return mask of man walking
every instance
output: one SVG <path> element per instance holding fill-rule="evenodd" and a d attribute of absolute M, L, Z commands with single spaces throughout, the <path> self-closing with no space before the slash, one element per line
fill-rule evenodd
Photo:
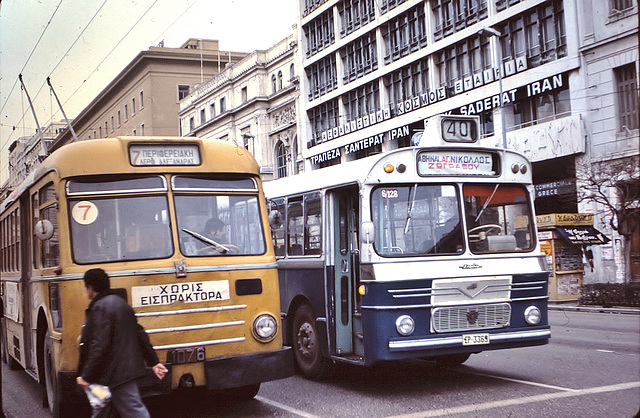
<path fill-rule="evenodd" d="M 134 312 L 125 299 L 110 291 L 110 279 L 104 270 L 98 268 L 89 270 L 84 274 L 84 279 L 87 295 L 91 302 L 86 312 L 86 319 L 83 330 L 80 351 L 79 374 L 76 381 L 84 390 L 94 383 L 108 386 L 112 394 L 110 407 L 115 409 L 121 417 L 150 417 L 149 413 L 142 401 L 136 380 L 144 376 L 146 372 L 145 364 L 152 365 L 152 370 L 159 380 L 163 379 L 168 371 L 158 358 L 143 327 L 138 324 Z M 105 410 L 101 416 L 110 413 Z"/>

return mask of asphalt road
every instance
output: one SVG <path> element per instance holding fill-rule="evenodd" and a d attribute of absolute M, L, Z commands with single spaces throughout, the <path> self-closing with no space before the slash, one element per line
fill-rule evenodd
<path fill-rule="evenodd" d="M 436 417 L 632 417 L 638 412 L 640 404 L 640 316 L 579 312 L 551 311 L 552 341 L 546 346 L 480 353 L 472 356 L 464 365 L 455 369 L 444 369 L 424 360 L 382 364 L 369 368 L 341 365 L 334 368 L 327 380 L 316 382 L 297 376 L 275 382 L 264 383 L 255 400 L 236 404 L 225 397 L 212 397 L 197 393 L 192 396 L 176 396 L 146 400 L 153 417 L 395 417 L 399 418 Z M 10 371 L 3 365 L 3 402 L 7 417 L 49 417 L 49 413 L 40 407 L 39 387 L 24 372 Z"/>

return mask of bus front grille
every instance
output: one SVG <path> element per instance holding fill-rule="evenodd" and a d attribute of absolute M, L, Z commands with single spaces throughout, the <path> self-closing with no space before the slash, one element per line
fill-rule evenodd
<path fill-rule="evenodd" d="M 479 305 L 444 307 L 434 308 L 432 311 L 432 322 L 433 330 L 438 333 L 489 329 L 501 328 L 509 325 L 511 308 L 509 303 L 498 303 L 496 304 Z"/>

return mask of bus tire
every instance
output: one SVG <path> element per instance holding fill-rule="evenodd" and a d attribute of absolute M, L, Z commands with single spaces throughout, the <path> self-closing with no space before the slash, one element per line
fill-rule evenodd
<path fill-rule="evenodd" d="M 438 365 L 445 367 L 453 367 L 458 366 L 464 363 L 470 357 L 471 353 L 462 353 L 458 354 L 454 354 L 441 356 L 436 357 L 435 360 Z"/>
<path fill-rule="evenodd" d="M 292 341 L 294 356 L 298 370 L 307 377 L 315 380 L 320 378 L 325 374 L 327 366 L 327 362 L 322 354 L 322 350 L 320 346 L 320 337 L 318 333 L 314 314 L 310 306 L 305 304 L 299 307 L 295 312 L 293 320 L 292 335 Z"/>
<path fill-rule="evenodd" d="M 76 413 L 75 411 L 71 411 L 68 405 L 63 402 L 55 367 L 53 341 L 48 327 L 44 336 L 43 349 L 43 364 L 45 381 L 43 395 L 43 407 L 47 407 L 54 418 L 58 418 L 72 416 L 71 413 Z"/>

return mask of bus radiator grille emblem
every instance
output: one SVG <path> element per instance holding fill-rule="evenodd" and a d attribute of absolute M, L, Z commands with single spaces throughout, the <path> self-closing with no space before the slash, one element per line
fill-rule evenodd
<path fill-rule="evenodd" d="M 473 325 L 475 325 L 479 317 L 479 313 L 476 311 L 471 311 L 466 314 L 466 317 L 468 324 Z"/>

